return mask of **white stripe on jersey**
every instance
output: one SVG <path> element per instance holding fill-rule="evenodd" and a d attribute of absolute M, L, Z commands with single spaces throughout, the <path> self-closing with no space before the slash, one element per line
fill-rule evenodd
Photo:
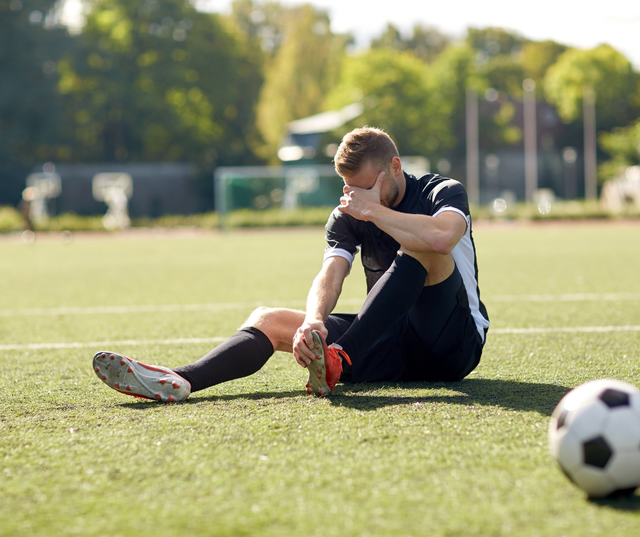
<path fill-rule="evenodd" d="M 466 231 L 462 238 L 454 248 L 451 253 L 455 263 L 462 277 L 468 297 L 469 306 L 477 328 L 477 329 L 484 343 L 485 331 L 489 326 L 489 321 L 482 314 L 479 309 L 478 283 L 476 279 L 475 270 L 475 252 L 471 238 L 470 232 L 471 228 L 470 223 L 470 218 L 458 209 L 451 207 L 444 207 L 433 215 L 435 217 L 445 211 L 452 211 L 457 213 L 464 217 L 467 224 Z"/>
<path fill-rule="evenodd" d="M 323 263 L 328 259 L 332 257 L 342 257 L 349 261 L 350 269 L 355 258 L 355 256 L 346 250 L 339 248 L 333 248 L 333 249 L 326 251 L 323 259 Z"/>

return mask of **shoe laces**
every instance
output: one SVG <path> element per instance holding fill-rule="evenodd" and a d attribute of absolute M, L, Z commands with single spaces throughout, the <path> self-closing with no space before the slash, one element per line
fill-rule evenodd
<path fill-rule="evenodd" d="M 342 358 L 342 359 L 346 360 L 349 365 L 353 365 L 347 353 L 341 347 L 337 346 L 327 346 L 328 353 L 329 353 L 333 359 L 338 359 Z"/>

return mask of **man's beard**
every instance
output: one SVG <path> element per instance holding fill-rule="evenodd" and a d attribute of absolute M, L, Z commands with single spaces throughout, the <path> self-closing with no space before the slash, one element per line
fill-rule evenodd
<path fill-rule="evenodd" d="M 399 189 L 395 178 L 391 177 L 390 189 L 384 201 L 386 206 L 389 208 L 393 208 L 398 198 L 399 194 Z"/>

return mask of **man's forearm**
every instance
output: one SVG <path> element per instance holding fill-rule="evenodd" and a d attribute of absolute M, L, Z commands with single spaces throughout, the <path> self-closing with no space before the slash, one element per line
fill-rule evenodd
<path fill-rule="evenodd" d="M 348 270 L 348 262 L 342 258 L 337 259 L 330 259 L 314 280 L 307 298 L 306 317 L 306 322 L 320 321 L 324 322 L 329 315 L 334 309 L 342 290 L 342 286 Z"/>
<path fill-rule="evenodd" d="M 337 303 L 341 290 L 341 285 L 337 287 L 327 274 L 319 274 L 314 281 L 307 298 L 306 313 L 306 319 L 308 322 L 315 321 L 324 321 L 334 309 Z"/>
<path fill-rule="evenodd" d="M 380 205 L 371 209 L 369 220 L 386 233 L 393 237 L 404 248 L 414 251 L 420 251 L 433 252 L 441 254 L 449 254 L 460 239 L 466 228 L 466 223 L 458 213 L 441 214 L 438 218 L 425 215 L 401 213 Z"/>

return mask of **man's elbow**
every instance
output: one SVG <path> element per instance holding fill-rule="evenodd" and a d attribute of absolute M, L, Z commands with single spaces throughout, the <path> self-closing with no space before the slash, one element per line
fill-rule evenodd
<path fill-rule="evenodd" d="M 443 255 L 448 255 L 455 247 L 459 239 L 452 233 L 442 232 L 433 237 L 431 245 L 431 250 L 436 253 Z"/>

